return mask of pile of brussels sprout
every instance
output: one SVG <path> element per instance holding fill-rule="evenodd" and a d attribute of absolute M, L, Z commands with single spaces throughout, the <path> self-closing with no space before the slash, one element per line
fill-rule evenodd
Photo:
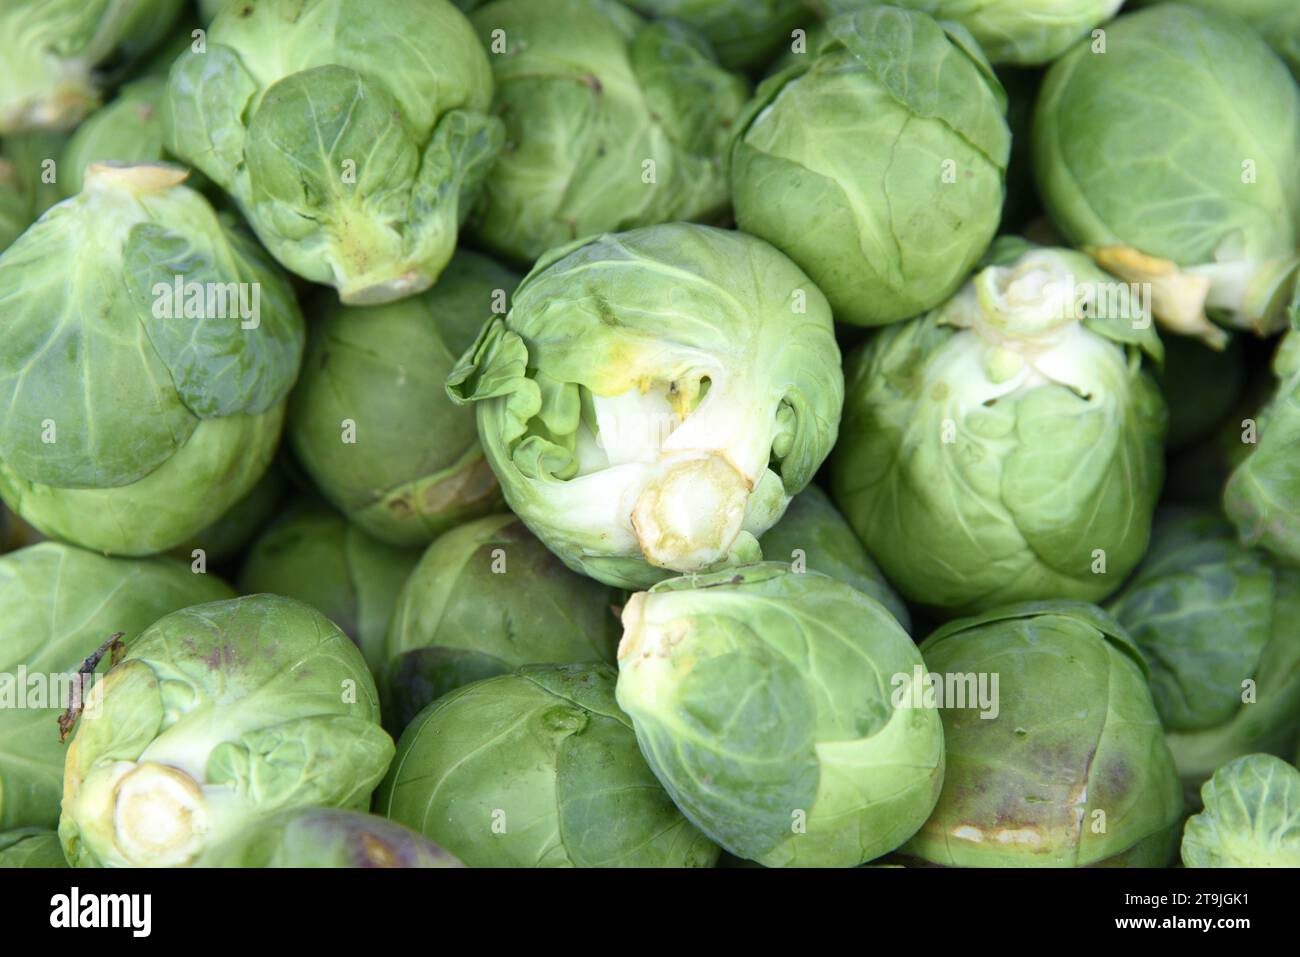
<path fill-rule="evenodd" d="M 1300 866 L 1300 3 L 1279 0 L 6 0 L 0 22 L 0 867 L 411 867 Z"/>

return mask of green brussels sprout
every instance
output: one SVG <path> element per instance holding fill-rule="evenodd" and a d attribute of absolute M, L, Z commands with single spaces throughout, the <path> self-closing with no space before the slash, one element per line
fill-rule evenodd
<path fill-rule="evenodd" d="M 787 70 L 764 81 L 737 125 L 730 153 L 733 199 L 738 227 L 775 245 L 801 266 L 825 293 L 839 322 L 871 327 L 910 318 L 940 303 L 956 290 L 991 242 L 999 224 L 1011 140 L 1005 117 L 1006 95 L 981 53 L 963 29 L 940 25 L 923 14 L 889 7 L 875 7 L 831 19 L 817 57 L 798 57 Z"/>
<path fill-rule="evenodd" d="M 901 853 L 936 864 L 967 867 L 1084 866 L 1164 866 L 1175 851 L 1183 807 L 1181 787 L 1150 696 L 1144 662 L 1123 628 L 1097 607 L 1080 602 L 1021 603 L 942 626 L 922 643 L 921 651 L 931 675 L 943 682 L 942 714 L 947 766 L 941 795 L 932 815 Z"/>
<path fill-rule="evenodd" d="M 275 461 L 248 493 L 211 524 L 193 535 L 190 539 L 170 550 L 169 554 L 187 561 L 193 561 L 201 556 L 208 562 L 225 562 L 234 558 L 276 514 L 289 487 L 286 471 L 280 461 Z"/>
<path fill-rule="evenodd" d="M 0 299 L 4 305 L 6 335 L 0 343 L 0 493 L 12 509 L 44 533 L 109 554 L 145 555 L 167 550 L 189 539 L 249 492 L 269 465 L 277 445 L 286 398 L 297 373 L 304 341 L 303 321 L 288 282 L 251 239 L 215 213 L 201 195 L 181 185 L 185 172 L 165 165 L 95 165 L 88 171 L 83 192 L 51 209 L 0 257 Z"/>
<path fill-rule="evenodd" d="M 478 440 L 473 411 L 454 406 L 445 390 L 446 377 L 498 304 L 502 312 L 519 278 L 485 257 L 459 251 L 435 287 L 422 295 L 382 306 L 346 307 L 331 303 L 313 327 L 301 377 L 290 402 L 286 433 L 298 459 L 324 496 L 349 519 L 375 538 L 396 545 L 426 545 L 445 529 L 499 507 L 500 493 Z"/>
<path fill-rule="evenodd" d="M 198 168 L 233 197 L 273 256 L 288 269 L 309 280 L 334 286 L 345 303 L 378 304 L 416 294 L 433 284 L 454 252 L 458 229 L 502 143 L 504 126 L 487 112 L 493 93 L 488 59 L 463 14 L 445 0 L 250 0 L 221 10 L 211 24 L 204 51 L 184 54 L 172 68 L 164 112 L 170 151 Z"/>
<path fill-rule="evenodd" d="M 1094 28 L 1113 17 L 1125 0 L 886 0 L 889 4 L 926 13 L 938 20 L 958 23 L 972 34 L 992 63 L 1031 66 L 1053 61 Z M 831 9 L 857 9 L 868 3 L 881 3 L 885 0 L 830 0 Z"/>
<path fill-rule="evenodd" d="M 674 18 L 692 26 L 708 40 L 722 64 L 731 69 L 747 69 L 762 65 L 789 41 L 792 30 L 813 19 L 811 0 L 627 0 L 628 5 L 649 17 Z"/>
<path fill-rule="evenodd" d="M 228 841 L 209 850 L 198 862 L 199 866 L 249 868 L 456 868 L 465 866 L 438 846 L 414 831 L 378 816 L 341 809 L 312 807 L 290 809 L 253 825 Z"/>
<path fill-rule="evenodd" d="M 1300 87 L 1265 42 L 1238 19 L 1172 3 L 1122 16 L 1106 29 L 1104 55 L 1082 42 L 1053 65 L 1044 82 L 1033 125 L 1036 175 L 1047 211 L 1071 244 L 1087 250 L 1102 267 L 1127 281 L 1150 284 L 1153 312 L 1164 325 L 1179 333 L 1197 336 L 1219 349 L 1227 336 L 1210 318 L 1266 334 L 1280 327 L 1300 263 L 1300 180 L 1294 158 L 1300 153 Z"/>
<path fill-rule="evenodd" d="M 215 577 L 193 574 L 185 565 L 166 559 L 129 560 L 108 558 L 62 544 L 43 542 L 0 557 L 0 831 L 26 826 L 54 827 L 58 821 L 65 754 L 58 721 L 73 693 L 73 679 L 83 663 L 117 632 L 132 638 L 162 616 L 190 605 L 232 597 L 234 593 Z"/>
<path fill-rule="evenodd" d="M 795 573 L 788 565 L 766 563 L 663 582 L 631 598 L 623 613 L 625 632 L 619 648 L 618 703 L 632 720 L 641 751 L 683 814 L 726 850 L 768 866 L 856 866 L 897 848 L 922 825 L 938 796 L 944 773 L 943 734 L 936 709 L 913 701 L 907 690 L 923 669 L 917 648 L 885 607 L 856 589 L 816 572 Z"/>
<path fill-rule="evenodd" d="M 705 220 L 718 216 L 729 204 L 722 149 L 748 95 L 747 82 L 719 67 L 705 41 L 686 26 L 672 21 L 649 23 L 614 0 L 500 0 L 477 9 L 470 17 L 489 53 L 496 84 L 495 112 L 506 121 L 506 144 L 469 222 L 476 241 L 510 261 L 529 263 L 554 246 L 599 233 L 678 220 Z"/>
<path fill-rule="evenodd" d="M 907 607 L 894 591 L 846 521 L 823 491 L 815 485 L 810 485 L 793 499 L 781 520 L 764 534 L 759 542 L 764 556 L 771 561 L 788 562 L 800 571 L 813 570 L 848 584 L 884 605 L 906 630 L 910 631 L 911 623 Z"/>
<path fill-rule="evenodd" d="M 140 58 L 164 37 L 182 9 L 184 0 L 6 0 L 0 7 L 0 104 L 0 135 L 32 129 L 69 129 L 100 103 L 100 84 L 108 78 L 107 67 L 128 64 Z"/>
<path fill-rule="evenodd" d="M 682 816 L 646 766 L 629 720 L 614 700 L 615 672 L 609 665 L 526 666 L 517 672 L 467 684 L 425 709 L 402 735 L 396 760 L 377 797 L 376 808 L 391 819 L 421 831 L 471 867 L 712 867 L 720 852 Z"/>
<path fill-rule="evenodd" d="M 1241 337 L 1234 337 L 1222 351 L 1215 351 L 1199 340 L 1170 335 L 1164 339 L 1164 364 L 1156 373 L 1156 378 L 1167 401 L 1169 425 L 1166 443 L 1169 449 L 1180 449 L 1211 434 L 1235 406 L 1244 390 L 1247 374 L 1246 359 Z"/>
<path fill-rule="evenodd" d="M 1159 359 L 1162 346 L 1150 323 L 1120 286 L 1080 253 L 1007 242 L 996 251 L 995 260 L 944 306 L 919 319 L 883 330 L 851 359 L 842 438 L 831 466 L 836 503 L 891 582 L 909 600 L 943 615 L 966 614 L 1017 601 L 1053 598 L 1099 600 L 1115 590 L 1143 556 L 1163 473 L 1164 401 L 1139 361 L 1142 353 Z"/>
<path fill-rule="evenodd" d="M 1133 638 L 1149 665 L 1153 698 L 1178 769 L 1186 784 L 1195 790 L 1220 764 L 1248 752 L 1266 751 L 1290 757 L 1300 730 L 1300 569 L 1279 565 L 1261 552 L 1239 544 L 1230 525 L 1214 512 L 1202 509 L 1167 508 L 1158 514 L 1148 555 L 1108 609 Z"/>
<path fill-rule="evenodd" d="M 1288 64 L 1295 75 L 1300 79 L 1300 5 L 1293 0 L 1179 0 L 1184 4 L 1239 17 L 1256 30 Z M 1165 0 L 1132 0 L 1132 6 L 1150 5 Z"/>
<path fill-rule="evenodd" d="M 259 595 L 193 606 L 161 618 L 129 644 L 124 658 L 93 688 L 67 755 L 59 833 L 68 860 L 76 866 L 180 866 L 194 863 L 206 849 L 244 832 L 268 815 L 290 807 L 319 806 L 365 809 L 394 754 L 393 740 L 380 728 L 377 692 L 359 651 L 339 628 L 306 604 L 281 596 Z"/>
<path fill-rule="evenodd" d="M 56 831 L 38 828 L 24 828 L 0 833 L 0 869 L 13 868 L 64 868 L 68 867 Z"/>
<path fill-rule="evenodd" d="M 1181 849 L 1182 863 L 1187 867 L 1300 867 L 1300 771 L 1288 763 L 1270 755 L 1256 754 L 1239 757 L 1218 769 L 1202 788 L 1203 811 L 1189 818 L 1185 826 Z"/>
<path fill-rule="evenodd" d="M 827 301 L 801 270 L 768 244 L 742 233 L 686 224 L 668 224 L 575 243 L 545 255 L 517 289 L 509 316 L 491 321 L 447 381 L 454 399 L 477 403 L 478 434 L 509 505 L 570 568 L 619 587 L 645 587 L 676 572 L 703 570 L 760 557 L 756 539 L 780 518 L 791 497 L 806 487 L 835 441 L 843 395 L 839 353 Z"/>
<path fill-rule="evenodd" d="M 241 594 L 276 593 L 308 603 L 340 627 L 357 644 L 373 676 L 379 674 L 384 661 L 385 636 L 402 586 L 420 558 L 419 550 L 394 547 L 373 539 L 328 508 L 312 501 L 291 507 L 256 540 L 247 553 L 237 581 Z"/>
<path fill-rule="evenodd" d="M 1279 381 L 1277 392 L 1260 414 L 1254 429 L 1247 429 L 1245 419 L 1238 437 L 1251 443 L 1240 447 L 1248 450 L 1232 472 L 1223 493 L 1223 504 L 1228 517 L 1235 524 L 1244 544 L 1260 546 L 1290 564 L 1300 564 L 1300 471 L 1297 467 L 1296 449 L 1300 446 L 1300 320 L 1281 342 L 1273 362 L 1273 371 Z"/>
<path fill-rule="evenodd" d="M 613 663 L 619 634 L 614 607 L 618 596 L 613 589 L 570 571 L 511 514 L 489 516 L 448 531 L 431 544 L 401 589 L 387 634 L 382 685 L 388 724 L 399 730 L 407 726 L 426 705 L 463 684 L 508 672 L 526 664 Z"/>

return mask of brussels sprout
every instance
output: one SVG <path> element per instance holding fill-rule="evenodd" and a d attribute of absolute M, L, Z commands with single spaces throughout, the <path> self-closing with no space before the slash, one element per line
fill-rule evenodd
<path fill-rule="evenodd" d="M 60 741 L 59 716 L 69 704 L 73 678 L 84 661 L 115 633 L 133 637 L 165 614 L 194 604 L 232 597 L 234 593 L 216 578 L 192 573 L 185 565 L 165 559 L 139 560 L 111 559 L 61 544 L 43 542 L 0 557 L 0 830 L 29 826 L 53 827 L 57 823 L 65 750 Z"/>
<path fill-rule="evenodd" d="M 1219 765 L 1242 754 L 1263 750 L 1290 756 L 1300 730 L 1300 569 L 1278 565 L 1259 552 L 1238 544 L 1229 523 L 1208 510 L 1170 508 L 1158 514 L 1148 555 L 1125 587 L 1111 602 L 1108 608 L 1134 639 L 1150 667 L 1152 694 L 1179 771 L 1187 785 L 1196 789 Z"/>
<path fill-rule="evenodd" d="M 302 319 L 288 283 L 252 240 L 216 214 L 199 194 L 181 185 L 185 172 L 164 165 L 95 166 L 88 171 L 83 192 L 50 210 L 0 257 L 0 295 L 7 332 L 0 344 L 0 493 L 12 509 L 43 532 L 106 553 L 141 555 L 168 550 L 210 524 L 252 488 L 272 459 L 279 436 L 285 400 L 297 373 L 304 337 Z"/>
<path fill-rule="evenodd" d="M 728 851 L 768 866 L 856 866 L 898 847 L 920 827 L 937 799 L 944 774 L 943 737 L 937 710 L 911 701 L 907 690 L 923 667 L 916 647 L 884 606 L 855 589 L 816 572 L 794 573 L 788 565 L 764 563 L 707 575 L 676 578 L 634 595 L 624 610 L 617 701 L 632 719 L 640 747 L 654 772 L 686 816 Z"/>
<path fill-rule="evenodd" d="M 491 69 L 466 19 L 447 0 L 263 0 L 224 8 L 211 23 L 205 51 L 184 54 L 172 68 L 165 110 L 169 149 L 202 171 L 234 198 L 267 248 L 287 268 L 311 281 L 333 285 L 347 303 L 383 303 L 415 294 L 432 285 L 454 252 L 458 229 L 502 143 L 504 126 L 486 112 L 492 97 Z"/>
<path fill-rule="evenodd" d="M 235 557 L 276 514 L 289 486 L 285 468 L 279 460 L 271 465 L 250 491 L 214 522 L 171 550 L 170 554 L 189 562 L 197 557 L 199 551 L 208 562 L 225 562 Z"/>
<path fill-rule="evenodd" d="M 396 545 L 428 545 L 444 528 L 493 510 L 500 502 L 499 490 L 479 443 L 472 411 L 454 406 L 445 392 L 446 377 L 498 304 L 502 311 L 519 278 L 483 256 L 459 251 L 435 287 L 423 295 L 383 306 L 357 307 L 327 306 L 323 318 L 314 324 L 302 375 L 290 402 L 286 431 L 299 461 L 331 503 L 372 537 Z"/>
<path fill-rule="evenodd" d="M 628 5 L 647 16 L 673 18 L 688 24 L 705 36 L 723 64 L 731 69 L 746 69 L 762 65 L 789 41 L 792 30 L 813 19 L 812 0 L 627 0 Z"/>
<path fill-rule="evenodd" d="M 310 501 L 291 508 L 250 547 L 237 582 L 242 594 L 275 593 L 309 603 L 346 632 L 360 650 L 372 674 L 378 675 L 383 663 L 385 635 L 401 588 L 420 557 L 419 550 L 398 548 L 373 540 L 325 506 Z"/>
<path fill-rule="evenodd" d="M 148 52 L 167 33 L 182 8 L 183 0 L 6 0 L 0 7 L 0 104 L 0 135 L 28 129 L 64 129 L 72 127 L 98 104 L 105 66 L 127 64 Z"/>
<path fill-rule="evenodd" d="M 230 839 L 272 813 L 291 807 L 320 806 L 364 809 L 393 757 L 393 741 L 379 728 L 377 693 L 360 653 L 339 628 L 306 604 L 281 596 L 259 595 L 198 605 L 163 617 L 128 645 L 125 657 L 93 688 L 67 755 L 59 835 L 69 861 L 78 866 L 176 866 L 194 863 L 207 848 Z"/>
<path fill-rule="evenodd" d="M 1184 4 L 1239 17 L 1254 28 L 1288 64 L 1295 75 L 1300 79 L 1300 5 L 1293 0 L 1180 0 Z M 1132 0 L 1134 6 L 1150 5 L 1165 0 Z"/>
<path fill-rule="evenodd" d="M 496 83 L 495 109 L 507 125 L 507 144 L 486 185 L 470 224 L 477 241 L 511 261 L 531 262 L 552 247 L 598 233 L 678 220 L 705 220 L 720 214 L 729 202 L 722 154 L 730 129 L 749 95 L 746 81 L 719 68 L 703 39 L 679 22 L 648 23 L 614 0 L 500 0 L 477 9 L 470 18 L 489 51 Z"/>
<path fill-rule="evenodd" d="M 1155 316 L 1176 332 L 1198 336 L 1217 348 L 1227 342 L 1224 331 L 1209 321 L 1206 312 L 1231 325 L 1266 333 L 1279 328 L 1300 264 L 1300 179 L 1294 158 L 1300 153 L 1300 87 L 1267 45 L 1240 20 L 1172 3 L 1120 17 L 1106 31 L 1104 56 L 1082 42 L 1055 64 L 1046 77 L 1034 120 L 1035 167 L 1042 196 L 1053 219 L 1072 244 L 1085 249 L 1106 269 L 1131 282 L 1150 283 Z"/>
<path fill-rule="evenodd" d="M 1238 439 L 1256 444 L 1237 465 L 1224 489 L 1223 502 L 1226 513 L 1236 526 L 1244 543 L 1259 546 L 1291 564 L 1300 564 L 1300 471 L 1296 451 L 1300 444 L 1300 321 L 1283 340 L 1273 361 L 1273 370 L 1279 381 L 1278 391 L 1253 424 L 1242 420 Z"/>
<path fill-rule="evenodd" d="M 944 615 L 969 613 L 1016 601 L 1057 597 L 1098 600 L 1115 590 L 1145 552 L 1163 472 L 1164 402 L 1138 360 L 1141 352 L 1159 358 L 1160 341 L 1127 292 L 1080 253 L 1008 244 L 998 247 L 1007 265 L 990 265 L 944 306 L 919 319 L 885 329 L 851 360 L 842 439 L 832 466 L 835 501 L 892 583 L 906 598 Z"/>
<path fill-rule="evenodd" d="M 942 27 L 925 15 L 886 6 L 833 18 L 817 58 L 798 57 L 787 70 L 764 81 L 737 126 L 731 152 L 732 191 L 738 227 L 776 245 L 805 270 L 827 296 L 838 320 L 857 325 L 878 325 L 910 318 L 943 301 L 957 288 L 992 240 L 998 226 L 1010 146 L 1005 93 L 972 40 L 959 28 Z"/>
<path fill-rule="evenodd" d="M 522 665 L 613 662 L 618 635 L 614 590 L 570 571 L 511 514 L 488 516 L 444 533 L 428 549 L 400 592 L 387 636 L 385 678 L 381 682 L 389 725 L 401 730 L 431 701 L 468 682 L 508 672 Z"/>
<path fill-rule="evenodd" d="M 1202 788 L 1203 811 L 1187 819 L 1181 849 L 1182 862 L 1187 867 L 1300 867 L 1300 770 L 1271 755 L 1255 754 L 1238 758 L 1218 769 Z"/>
<path fill-rule="evenodd" d="M 0 868 L 64 868 L 68 866 L 55 831 L 38 828 L 25 828 L 0 833 Z"/>
<path fill-rule="evenodd" d="M 464 866 L 451 855 L 419 834 L 378 816 L 333 808 L 294 808 L 254 824 L 225 843 L 213 848 L 200 859 L 199 866 L 250 868 L 454 868 Z"/>
<path fill-rule="evenodd" d="M 1153 705 L 1142 658 L 1123 629 L 1099 608 L 1080 602 L 1022 603 L 942 626 L 921 644 L 921 652 L 932 676 L 943 681 L 942 714 L 947 765 L 939 805 L 902 853 L 938 864 L 953 866 L 1164 866 L 1173 854 L 1183 807 L 1180 784 Z"/>
<path fill-rule="evenodd" d="M 685 820 L 645 765 L 629 721 L 614 702 L 615 671 L 608 665 L 533 666 L 461 687 L 424 710 L 401 737 L 397 758 L 377 797 L 376 808 L 391 819 L 419 830 L 472 867 L 712 867 L 720 851 Z"/>
<path fill-rule="evenodd" d="M 863 547 L 851 528 L 823 491 L 815 485 L 810 485 L 794 498 L 782 519 L 762 536 L 760 543 L 763 554 L 768 560 L 791 563 L 799 572 L 809 568 L 850 585 L 884 605 L 906 630 L 911 630 L 910 616 L 906 606 L 890 586 L 878 566 Z"/>
<path fill-rule="evenodd" d="M 795 265 L 765 243 L 741 233 L 685 224 L 669 224 L 580 242 L 548 253 L 521 284 L 508 317 L 493 319 L 448 379 L 448 388 L 459 402 L 478 402 L 478 428 L 484 449 L 511 508 L 573 569 L 619 587 L 643 587 L 677 572 L 702 570 L 760 556 L 756 539 L 780 518 L 790 498 L 806 486 L 835 441 L 844 386 L 829 307 L 820 292 Z"/>
<path fill-rule="evenodd" d="M 1095 27 L 1114 16 L 1125 0 L 887 0 L 891 5 L 921 11 L 939 20 L 957 23 L 970 32 L 993 64 L 1038 65 L 1053 61 Z M 833 9 L 854 9 L 884 0 L 829 0 Z"/>

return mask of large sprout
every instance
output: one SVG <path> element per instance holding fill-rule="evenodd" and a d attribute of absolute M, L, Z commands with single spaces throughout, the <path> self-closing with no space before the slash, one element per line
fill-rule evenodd
<path fill-rule="evenodd" d="M 712 867 L 720 851 L 683 817 L 643 761 L 629 720 L 614 701 L 615 672 L 607 665 L 537 666 L 466 685 L 425 709 L 402 735 L 393 768 L 377 796 L 376 808 L 390 818 L 420 831 L 472 867 Z"/>
<path fill-rule="evenodd" d="M 510 513 L 485 517 L 446 532 L 431 544 L 407 579 L 395 603 L 385 645 L 380 648 L 380 687 L 385 696 L 385 722 L 400 732 L 424 706 L 461 685 L 514 670 L 527 664 L 613 663 L 618 634 L 615 590 L 569 570 Z"/>
<path fill-rule="evenodd" d="M 501 501 L 496 483 L 479 443 L 472 410 L 454 406 L 444 389 L 447 375 L 494 311 L 504 312 L 518 277 L 482 255 L 459 251 L 434 288 L 419 296 L 380 306 L 348 307 L 328 302 L 313 326 L 301 376 L 290 401 L 286 433 L 299 461 L 323 494 L 351 521 L 376 538 L 395 545 L 426 545 L 452 524 L 489 512 Z"/>
<path fill-rule="evenodd" d="M 1151 284 L 1156 316 L 1172 329 L 1221 347 L 1227 335 L 1209 319 L 1264 333 L 1275 331 L 1283 321 L 1300 263 L 1300 178 L 1294 158 L 1300 153 L 1300 87 L 1263 40 L 1239 19 L 1170 2 L 1121 17 L 1107 28 L 1101 51 L 1084 41 L 1053 65 L 1046 78 L 1034 120 L 1035 169 L 1043 199 L 1052 218 L 1071 243 L 1090 252 L 1103 267 L 1127 280 Z"/>
<path fill-rule="evenodd" d="M 1080 253 L 1008 242 L 955 298 L 922 318 L 887 328 L 850 360 L 845 416 L 833 468 L 835 501 L 904 597 L 945 614 L 966 613 L 1016 601 L 1059 597 L 1098 600 L 1115 590 L 1144 554 L 1163 473 L 1164 402 L 1140 360 L 1160 356 L 1160 343 L 1139 301 Z"/>
<path fill-rule="evenodd" d="M 143 56 L 164 36 L 183 7 L 183 0 L 5 0 L 0 10 L 0 136 L 32 129 L 64 129 L 72 127 L 99 104 L 102 84 L 112 77 L 113 68 L 127 65 Z"/>
<path fill-rule="evenodd" d="M 285 400 L 297 374 L 304 338 L 302 319 L 288 282 L 255 242 L 182 183 L 185 171 L 162 165 L 108 166 L 92 165 L 81 194 L 51 209 L 0 257 L 0 292 L 6 332 L 0 343 L 0 493 L 13 510 L 45 533 L 109 554 L 145 555 L 173 548 L 207 526 L 250 491 L 272 460 L 279 438 Z"/>
<path fill-rule="evenodd" d="M 1174 852 L 1183 805 L 1181 787 L 1151 699 L 1144 662 L 1124 630 L 1098 608 L 1078 601 L 1015 604 L 977 617 L 952 622 L 932 634 L 920 647 L 929 671 L 944 681 L 942 714 L 947 763 L 942 794 L 933 813 L 902 853 L 940 865 L 982 867 L 1165 866 Z"/>
<path fill-rule="evenodd" d="M 380 303 L 402 298 L 432 286 L 453 253 L 460 225 L 500 147 L 503 135 L 502 121 L 488 114 L 493 85 L 487 57 L 464 16 L 445 0 L 252 0 L 220 10 L 210 26 L 205 49 L 183 55 L 172 69 L 166 110 L 170 150 L 202 171 L 235 199 L 264 244 L 283 265 L 309 280 L 334 286 L 345 303 Z"/>
<path fill-rule="evenodd" d="M 1235 759 L 1217 770 L 1202 789 L 1203 811 L 1189 818 L 1185 826 L 1181 850 L 1182 863 L 1187 867 L 1300 867 L 1300 771 L 1286 762 L 1270 755 L 1256 754 Z"/>
<path fill-rule="evenodd" d="M 41 543 L 0 557 L 0 830 L 31 826 L 53 828 L 58 820 L 66 748 L 60 741 L 59 717 L 72 702 L 74 678 L 85 661 L 116 633 L 132 639 L 162 616 L 190 605 L 233 597 L 233 592 L 215 577 L 193 574 L 188 566 L 167 559 L 111 559 L 62 544 Z"/>
<path fill-rule="evenodd" d="M 779 519 L 791 497 L 806 486 L 835 441 L 842 398 L 842 377 L 829 308 L 820 292 L 795 265 L 766 243 L 741 233 L 683 224 L 670 224 L 587 240 L 549 253 L 519 286 L 509 316 L 493 319 L 449 379 L 449 389 L 462 401 L 477 402 L 480 438 L 510 506 L 569 567 L 619 587 L 642 587 L 677 572 L 707 569 L 759 556 L 757 538 Z"/>
<path fill-rule="evenodd" d="M 738 124 L 730 155 L 733 199 L 738 227 L 773 243 L 806 271 L 828 297 L 838 321 L 858 325 L 879 325 L 909 318 L 939 304 L 958 287 L 993 238 L 999 222 L 1011 139 L 1005 119 L 1006 95 L 977 46 L 960 27 L 942 26 L 923 14 L 891 7 L 873 7 L 831 19 L 817 56 L 792 57 L 790 67 L 764 81 Z"/>
<path fill-rule="evenodd" d="M 724 211 L 729 202 L 722 154 L 729 132 L 749 93 L 745 81 L 719 67 L 703 38 L 676 20 L 650 23 L 616 0 L 499 0 L 477 9 L 470 17 L 490 55 L 496 86 L 494 109 L 507 125 L 506 143 L 470 224 L 477 240 L 506 259 L 528 264 L 552 247 L 598 233 L 679 220 L 705 220 Z"/>
<path fill-rule="evenodd" d="M 1168 509 L 1158 515 L 1148 555 L 1108 608 L 1133 638 L 1150 666 L 1153 698 L 1180 774 L 1193 791 L 1218 767 L 1233 758 L 1258 750 L 1291 757 L 1300 728 L 1300 570 L 1277 563 L 1264 553 L 1238 544 L 1232 527 L 1214 512 L 1197 509 Z"/>
<path fill-rule="evenodd" d="M 798 573 L 785 564 L 764 563 L 707 575 L 676 578 L 634 595 L 623 611 L 624 636 L 619 648 L 618 703 L 631 717 L 643 755 L 680 809 L 704 832 L 733 854 L 770 866 L 855 866 L 897 848 L 921 826 L 936 800 L 944 774 L 943 736 L 936 708 L 912 696 L 923 664 L 915 645 L 884 606 L 851 587 L 814 571 Z"/>
<path fill-rule="evenodd" d="M 67 756 L 59 834 L 69 861 L 78 866 L 180 866 L 195 863 L 206 850 L 243 833 L 269 815 L 292 807 L 317 806 L 364 809 L 393 757 L 394 743 L 380 727 L 377 692 L 359 651 L 339 628 L 304 603 L 278 596 L 259 595 L 192 606 L 162 618 L 129 644 L 123 657 L 92 690 Z"/>

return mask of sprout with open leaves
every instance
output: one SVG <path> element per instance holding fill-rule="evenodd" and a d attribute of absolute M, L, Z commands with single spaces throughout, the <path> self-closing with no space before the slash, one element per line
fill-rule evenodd
<path fill-rule="evenodd" d="M 435 282 L 455 249 L 458 229 L 502 143 L 503 123 L 488 113 L 493 87 L 487 57 L 464 16 L 446 0 L 248 0 L 221 8 L 210 26 L 205 49 L 184 54 L 172 67 L 166 109 L 170 150 L 199 169 L 234 198 L 267 249 L 287 268 L 309 280 L 334 286 L 345 303 L 386 303 L 424 290 Z"/>
<path fill-rule="evenodd" d="M 1007 241 L 991 254 L 992 262 L 945 305 L 916 320 L 888 327 L 851 358 L 844 423 L 832 470 L 835 500 L 894 586 L 908 599 L 945 615 L 968 613 L 1015 601 L 1064 597 L 1097 601 L 1115 590 L 1143 555 L 1163 474 L 1164 400 L 1142 365 L 1143 354 L 1159 359 L 1162 347 L 1139 300 L 1080 253 Z"/>
<path fill-rule="evenodd" d="M 826 300 L 807 277 L 775 248 L 742 233 L 686 224 L 670 224 L 584 240 L 548 253 L 517 289 L 510 314 L 492 320 L 449 378 L 448 388 L 459 401 L 477 403 L 479 436 L 511 509 L 573 569 L 619 587 L 643 587 L 679 572 L 701 571 L 759 557 L 757 538 L 780 518 L 791 498 L 807 485 L 835 441 L 843 395 L 839 353 Z"/>
<path fill-rule="evenodd" d="M 359 651 L 339 628 L 304 603 L 278 596 L 258 595 L 197 605 L 163 617 L 128 644 L 125 655 L 93 689 L 67 754 L 59 834 L 69 861 L 78 866 L 183 866 L 195 863 L 204 852 L 288 808 L 314 806 L 366 809 L 394 754 L 393 740 L 380 728 L 377 692 Z"/>

